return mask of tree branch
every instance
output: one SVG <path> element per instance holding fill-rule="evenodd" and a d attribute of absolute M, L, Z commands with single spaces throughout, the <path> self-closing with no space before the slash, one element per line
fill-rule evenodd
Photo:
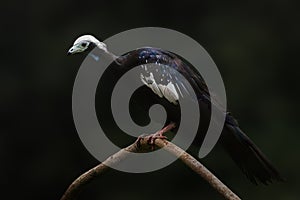
<path fill-rule="evenodd" d="M 213 174 L 204 166 L 197 160 L 185 151 L 174 144 L 166 140 L 157 138 L 153 140 L 153 135 L 148 135 L 150 136 L 141 137 L 134 143 L 127 147 L 121 150 L 108 158 L 102 163 L 86 172 L 80 176 L 71 184 L 62 197 L 61 200 L 74 200 L 78 195 L 83 188 L 85 186 L 92 181 L 98 177 L 111 166 L 117 164 L 128 156 L 130 151 L 135 153 L 149 151 L 149 141 L 153 141 L 155 147 L 162 148 L 180 159 L 184 163 L 205 180 L 220 194 L 227 200 L 240 200 L 240 198 L 234 193 Z M 174 127 L 174 124 L 170 124 L 157 133 L 162 133 L 166 132 L 170 130 Z"/>

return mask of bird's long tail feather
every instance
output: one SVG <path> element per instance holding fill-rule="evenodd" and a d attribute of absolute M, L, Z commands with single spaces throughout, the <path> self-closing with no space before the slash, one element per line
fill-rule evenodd
<path fill-rule="evenodd" d="M 257 185 L 259 181 L 260 182 L 267 185 L 269 183 L 275 180 L 278 181 L 282 181 L 284 180 L 279 173 L 266 157 L 260 150 L 251 140 L 248 136 L 246 136 L 238 126 L 226 124 L 224 128 L 224 131 L 222 135 L 222 144 L 225 149 L 250 181 Z"/>

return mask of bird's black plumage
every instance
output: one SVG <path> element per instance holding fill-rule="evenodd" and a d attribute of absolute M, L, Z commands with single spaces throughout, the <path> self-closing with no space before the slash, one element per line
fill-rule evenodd
<path fill-rule="evenodd" d="M 115 123 L 110 108 L 110 102 L 113 89 L 119 78 L 131 69 L 137 66 L 141 67 L 141 77 L 136 77 L 136 79 L 144 79 L 145 85 L 137 90 L 131 99 L 134 103 L 130 105 L 131 113 L 134 121 L 141 125 L 146 125 L 149 121 L 148 110 L 154 104 L 160 104 L 164 106 L 167 112 L 167 123 L 170 122 L 180 123 L 180 105 L 173 103 L 159 90 L 155 93 L 151 85 L 154 80 L 145 78 L 150 76 L 151 72 L 154 78 L 155 84 L 167 85 L 166 78 L 177 86 L 176 91 L 181 90 L 184 95 L 188 95 L 189 91 L 185 87 L 186 81 L 191 85 L 196 94 L 198 103 L 201 110 L 201 119 L 198 133 L 193 144 L 201 145 L 209 123 L 210 117 L 211 106 L 220 106 L 222 105 L 213 104 L 206 85 L 201 76 L 195 68 L 179 56 L 167 51 L 151 47 L 147 47 L 134 50 L 119 57 L 110 65 L 101 78 L 98 87 L 99 92 L 96 97 L 96 105 L 99 109 L 98 117 L 103 129 L 107 129 L 111 130 L 111 127 L 118 127 Z M 279 173 L 266 157 L 252 141 L 243 132 L 239 127 L 237 122 L 231 114 L 226 113 L 226 117 L 224 127 L 220 138 L 218 142 L 223 146 L 225 150 L 249 179 L 252 182 L 256 184 L 260 182 L 267 184 L 275 180 L 279 181 L 283 180 Z M 161 68 L 154 70 L 142 68 L 144 64 L 155 63 L 161 65 Z M 185 80 L 179 79 L 174 72 L 175 70 L 185 77 Z M 113 138 L 115 136 L 108 136 Z"/>

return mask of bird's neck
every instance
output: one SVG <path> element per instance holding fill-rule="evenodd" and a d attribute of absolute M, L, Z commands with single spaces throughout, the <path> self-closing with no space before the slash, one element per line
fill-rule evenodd
<path fill-rule="evenodd" d="M 119 56 L 117 56 L 111 52 L 107 50 L 105 52 L 111 59 L 116 60 L 117 60 Z"/>
<path fill-rule="evenodd" d="M 106 49 L 103 50 L 106 56 L 110 59 L 111 59 L 116 63 L 121 66 L 123 62 L 122 56 L 118 56 L 111 52 Z"/>

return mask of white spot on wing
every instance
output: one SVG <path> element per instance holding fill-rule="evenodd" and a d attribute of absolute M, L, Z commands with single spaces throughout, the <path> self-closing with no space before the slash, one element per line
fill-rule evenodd
<path fill-rule="evenodd" d="M 169 102 L 174 104 L 176 105 L 178 104 L 179 96 L 183 97 L 183 94 L 181 90 L 182 88 L 177 84 L 182 84 L 180 81 L 175 81 L 175 85 L 174 86 L 173 79 L 175 77 L 176 80 L 179 80 L 176 76 L 172 76 L 163 66 L 161 70 L 164 73 L 157 73 L 161 71 L 160 70 L 156 68 L 155 70 L 151 68 L 149 68 L 149 66 L 144 65 L 143 69 L 144 68 L 147 75 L 145 75 L 141 74 L 141 79 L 144 84 L 148 87 L 157 95 L 162 98 L 166 98 Z M 158 81 L 160 81 L 158 84 L 155 79 L 156 77 Z M 183 88 L 186 90 L 186 89 L 183 84 Z M 167 76 L 167 79 L 163 78 Z M 153 70 L 154 74 L 151 72 Z M 154 75 L 155 73 L 155 77 L 154 79 Z"/>
<path fill-rule="evenodd" d="M 165 98 L 170 102 L 176 105 L 179 98 L 178 94 L 175 88 L 173 83 L 171 82 L 170 82 L 166 85 L 159 84 L 158 86 L 162 93 Z"/>
<path fill-rule="evenodd" d="M 163 97 L 163 95 L 160 90 L 154 78 L 153 73 L 152 74 L 151 72 L 149 77 L 144 77 L 141 73 L 141 81 L 147 86 L 156 94 L 161 97 Z"/>

